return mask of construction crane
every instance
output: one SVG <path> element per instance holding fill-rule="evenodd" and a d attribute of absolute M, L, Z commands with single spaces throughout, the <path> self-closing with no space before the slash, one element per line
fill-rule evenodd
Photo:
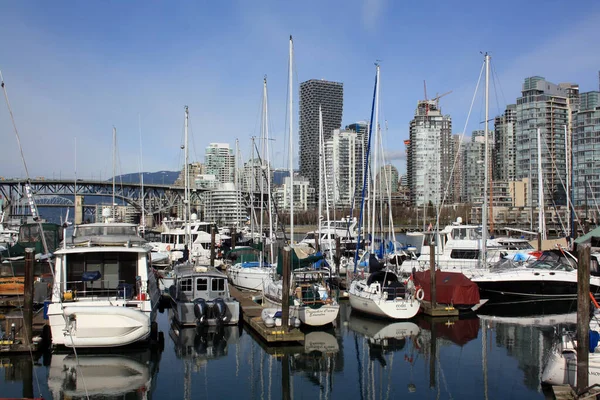
<path fill-rule="evenodd" d="M 424 94 L 426 109 L 425 115 L 427 116 L 429 111 L 429 107 L 430 101 L 427 96 L 427 91 L 426 80 L 423 81 L 424 85 Z M 451 91 L 447 91 L 449 92 L 444 93 L 441 95 L 437 95 L 437 92 L 435 98 L 431 99 L 431 101 L 434 101 L 436 105 L 436 109 L 439 109 L 439 100 L 443 97 L 453 92 Z"/>

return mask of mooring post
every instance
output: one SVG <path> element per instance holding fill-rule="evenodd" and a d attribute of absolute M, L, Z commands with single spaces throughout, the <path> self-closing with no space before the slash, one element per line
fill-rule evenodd
<path fill-rule="evenodd" d="M 339 276 L 339 269 L 341 260 L 341 241 L 339 236 L 337 236 L 335 240 L 336 249 L 335 252 L 336 257 L 335 258 L 335 270 L 336 276 L 340 277 Z"/>
<path fill-rule="evenodd" d="M 287 245 L 283 250 L 283 259 L 282 282 L 282 329 L 284 332 L 288 330 L 289 310 L 290 300 L 290 292 L 291 264 L 291 253 L 292 249 Z"/>
<path fill-rule="evenodd" d="M 234 227 L 232 228 L 231 241 L 231 249 L 235 249 L 236 245 L 237 235 L 236 228 Z"/>
<path fill-rule="evenodd" d="M 210 265 L 213 266 L 214 266 L 215 262 L 215 228 L 213 227 L 211 227 L 211 235 L 210 254 Z"/>
<path fill-rule="evenodd" d="M 430 373 L 429 388 L 435 388 L 437 380 L 436 377 L 437 350 L 437 330 L 436 323 L 435 319 L 431 319 L 431 326 L 430 330 L 431 336 L 430 346 L 429 365 Z"/>
<path fill-rule="evenodd" d="M 24 287 L 23 314 L 24 342 L 27 346 L 32 343 L 33 303 L 34 272 L 34 265 L 35 261 L 34 248 L 25 248 L 25 266 Z"/>
<path fill-rule="evenodd" d="M 291 398 L 290 372 L 289 357 L 284 350 L 282 358 L 282 400 L 290 400 Z"/>
<path fill-rule="evenodd" d="M 542 234 L 543 233 L 539 232 L 537 234 L 537 250 L 540 251 L 542 250 Z"/>
<path fill-rule="evenodd" d="M 590 290 L 590 243 L 578 244 L 578 257 L 577 280 L 578 283 L 577 302 L 577 393 L 582 393 L 584 389 L 589 386 L 588 367 L 589 359 L 589 346 Z"/>
<path fill-rule="evenodd" d="M 436 280 L 435 257 L 435 252 L 436 246 L 432 243 L 430 246 L 430 282 L 431 304 L 432 309 L 436 307 Z"/>

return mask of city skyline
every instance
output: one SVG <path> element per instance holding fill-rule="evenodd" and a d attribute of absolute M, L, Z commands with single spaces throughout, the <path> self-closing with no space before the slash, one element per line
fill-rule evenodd
<path fill-rule="evenodd" d="M 183 105 L 190 105 L 191 133 L 190 160 L 200 161 L 205 147 L 212 142 L 234 143 L 239 137 L 244 159 L 249 159 L 251 135 L 258 136 L 262 79 L 266 73 L 269 83 L 274 168 L 287 166 L 286 96 L 287 92 L 287 40 L 292 33 L 295 46 L 294 115 L 295 149 L 298 145 L 298 83 L 311 79 L 324 79 L 344 83 L 344 111 L 341 126 L 369 118 L 376 59 L 381 61 L 382 121 L 387 121 L 387 158 L 402 174 L 406 172 L 404 140 L 408 138 L 408 127 L 418 101 L 424 97 L 422 80 L 427 80 L 428 98 L 450 90 L 454 91 L 439 102 L 445 113 L 452 115 L 454 134 L 480 129 L 478 99 L 469 126 L 463 128 L 482 60 L 479 51 L 490 51 L 497 76 L 497 99 L 491 98 L 490 116 L 498 116 L 519 96 L 524 77 L 539 75 L 552 82 L 574 82 L 584 92 L 597 89 L 600 57 L 588 40 L 599 35 L 600 6 L 588 0 L 567 6 L 559 2 L 508 3 L 479 10 L 472 1 L 459 6 L 440 3 L 434 13 L 428 5 L 405 6 L 383 1 L 354 1 L 341 8 L 339 3 L 297 6 L 235 2 L 233 8 L 225 5 L 150 5 L 106 3 L 35 3 L 34 7 L 15 2 L 3 4 L 3 54 L 0 63 L 31 175 L 74 176 L 112 176 L 112 125 L 117 127 L 119 161 L 117 174 L 140 171 L 178 170 L 184 161 L 179 147 L 183 140 Z M 0 175 L 8 177 L 25 176 L 5 102 L 0 108 L 3 164 Z M 540 8 L 539 20 L 561 21 L 568 10 L 569 23 L 558 24 L 543 35 L 527 22 L 531 11 Z M 324 16 L 334 12 L 339 21 L 353 21 L 351 30 L 341 28 Z M 143 164 L 140 168 L 140 124 L 142 135 Z M 436 40 L 435 52 L 423 44 Z M 422 30 L 424 19 L 432 29 Z M 75 163 L 75 140 L 77 144 L 77 167 Z"/>

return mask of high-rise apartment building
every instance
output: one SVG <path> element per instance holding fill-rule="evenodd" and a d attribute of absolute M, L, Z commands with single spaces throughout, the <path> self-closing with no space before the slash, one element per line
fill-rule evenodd
<path fill-rule="evenodd" d="M 572 112 L 576 109 L 578 101 L 578 89 L 577 85 L 563 83 L 558 85 L 552 83 L 539 76 L 533 76 L 525 79 L 522 89 L 522 96 L 517 99 L 516 110 L 516 130 L 515 134 L 516 146 L 516 180 L 531 178 L 531 202 L 538 203 L 538 145 L 537 130 L 540 129 L 541 139 L 541 156 L 543 186 L 545 203 L 546 208 L 566 204 L 565 189 L 563 185 L 566 181 L 566 162 L 565 139 L 568 135 Z"/>
<path fill-rule="evenodd" d="M 210 143 L 205 152 L 205 173 L 214 175 L 220 183 L 227 183 L 234 182 L 236 164 L 235 161 L 235 157 L 233 151 L 227 143 Z"/>
<path fill-rule="evenodd" d="M 391 193 L 398 193 L 399 185 L 399 174 L 398 170 L 394 165 L 390 164 L 385 165 L 380 167 L 377 173 L 377 188 L 381 190 L 383 194 L 388 194 L 388 188 Z"/>
<path fill-rule="evenodd" d="M 319 106 L 322 110 L 323 130 L 324 140 L 331 138 L 333 130 L 341 127 L 343 107 L 343 83 L 312 79 L 301 83 L 300 88 L 299 117 L 299 165 L 300 175 L 307 178 L 313 188 L 318 186 L 319 124 Z"/>
<path fill-rule="evenodd" d="M 461 156 L 463 164 L 462 185 L 462 197 L 466 203 L 481 203 L 483 196 L 483 188 L 485 180 L 484 155 L 485 155 L 485 137 L 483 129 L 472 132 L 471 140 L 463 144 L 461 152 Z"/>
<path fill-rule="evenodd" d="M 509 104 L 502 115 L 494 118 L 494 138 L 492 160 L 493 169 L 492 174 L 494 181 L 516 181 L 516 147 L 515 136 L 516 134 L 517 108 L 516 104 Z"/>
<path fill-rule="evenodd" d="M 325 171 L 327 193 L 330 206 L 339 205 L 350 206 L 356 191 L 356 147 L 357 133 L 353 131 L 342 131 L 339 129 L 335 129 L 331 138 L 325 141 Z M 318 195 L 318 183 L 315 189 Z M 325 185 L 322 190 L 325 191 Z"/>
<path fill-rule="evenodd" d="M 453 198 L 453 186 L 448 184 L 453 160 L 453 155 L 451 116 L 443 115 L 437 100 L 419 100 L 414 118 L 410 123 L 407 163 L 408 183 L 410 190 L 411 204 L 419 206 L 430 202 L 434 205 L 439 205 L 446 189 L 450 192 L 447 197 Z"/>
<path fill-rule="evenodd" d="M 590 205 L 600 202 L 600 91 L 593 91 L 580 94 L 579 110 L 573 114 L 573 136 L 572 140 L 573 148 L 573 170 L 575 179 L 573 196 L 574 204 L 578 206 Z"/>
<path fill-rule="evenodd" d="M 356 178 L 355 185 L 355 196 L 360 196 L 363 185 L 364 173 L 366 162 L 366 150 L 368 146 L 369 122 L 365 121 L 360 121 L 346 126 L 346 131 L 352 131 L 356 132 L 355 151 L 355 174 Z"/>
<path fill-rule="evenodd" d="M 461 140 L 463 139 L 461 134 L 452 135 L 453 151 L 453 157 L 451 169 L 452 171 L 451 184 L 453 187 L 453 197 L 451 200 L 454 204 L 459 203 L 465 202 L 462 196 L 462 189 L 463 181 L 462 183 L 463 171 L 462 148 Z"/>

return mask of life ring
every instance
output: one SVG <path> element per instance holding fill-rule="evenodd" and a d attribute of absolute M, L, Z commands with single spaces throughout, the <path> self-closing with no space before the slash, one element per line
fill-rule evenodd
<path fill-rule="evenodd" d="M 166 248 L 167 251 L 170 251 L 171 249 L 170 245 L 167 245 Z"/>
<path fill-rule="evenodd" d="M 416 293 L 416 296 L 417 300 L 422 301 L 424 297 L 424 290 L 421 288 L 419 288 Z"/>

